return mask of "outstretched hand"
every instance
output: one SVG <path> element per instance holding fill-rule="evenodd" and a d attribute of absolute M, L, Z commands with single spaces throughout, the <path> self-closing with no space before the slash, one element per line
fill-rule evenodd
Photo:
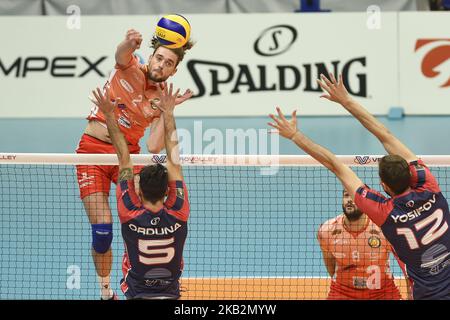
<path fill-rule="evenodd" d="M 180 89 L 177 89 L 175 93 L 173 93 L 173 85 L 174 84 L 170 83 L 169 87 L 166 82 L 157 85 L 157 89 L 160 97 L 160 100 L 157 106 L 162 112 L 167 113 L 173 113 L 173 112 Z"/>
<path fill-rule="evenodd" d="M 97 89 L 92 91 L 92 93 L 95 98 L 95 99 L 90 97 L 91 101 L 96 105 L 99 107 L 99 108 L 105 115 L 113 112 L 117 104 L 117 101 L 111 101 L 110 96 L 110 89 L 106 87 L 105 93 L 104 95 L 101 89 L 97 87 Z"/>
<path fill-rule="evenodd" d="M 320 79 L 316 79 L 321 88 L 327 93 L 320 96 L 321 98 L 325 98 L 331 101 L 344 105 L 350 101 L 351 97 L 348 92 L 343 83 L 342 74 L 339 77 L 339 81 L 336 81 L 335 77 L 334 77 L 333 73 L 329 73 L 329 78 L 330 76 L 331 81 L 322 74 L 321 73 Z"/>
<path fill-rule="evenodd" d="M 291 139 L 294 137 L 298 130 L 297 125 L 296 110 L 292 113 L 291 117 L 292 117 L 290 121 L 286 119 L 281 110 L 278 106 L 276 109 L 278 114 L 278 117 L 272 114 L 268 115 L 274 120 L 274 123 L 269 122 L 268 125 L 269 125 L 276 129 L 275 133 L 277 133 L 284 137 L 284 138 Z"/>
<path fill-rule="evenodd" d="M 189 99 L 193 96 L 193 94 L 192 90 L 188 89 L 182 94 L 184 95 L 178 95 L 175 102 L 175 105 L 178 105 L 184 102 Z"/>

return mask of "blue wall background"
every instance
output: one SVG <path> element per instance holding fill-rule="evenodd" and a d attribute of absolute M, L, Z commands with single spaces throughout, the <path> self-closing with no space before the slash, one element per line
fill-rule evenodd
<path fill-rule="evenodd" d="M 86 120 L 82 119 L 0 119 L 0 152 L 33 152 L 56 153 L 72 153 L 75 149 L 82 132 L 86 125 Z M 298 123 L 300 128 L 313 139 L 327 147 L 337 154 L 384 154 L 384 148 L 352 117 L 342 116 L 340 117 L 298 117 Z M 382 122 L 417 154 L 427 155 L 450 154 L 450 116 L 409 116 L 399 120 L 391 120 L 386 117 L 379 117 Z M 225 129 L 267 129 L 268 117 L 263 117 L 245 118 L 177 118 L 177 127 L 187 129 L 193 134 L 194 121 L 202 121 L 203 129 L 216 128 L 220 130 L 225 134 Z M 304 153 L 289 141 L 282 139 L 280 143 L 280 154 L 301 154 Z M 142 143 L 143 154 L 147 152 Z"/>

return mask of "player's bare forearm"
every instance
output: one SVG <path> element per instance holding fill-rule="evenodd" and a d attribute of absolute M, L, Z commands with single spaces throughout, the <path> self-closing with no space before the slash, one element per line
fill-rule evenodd
<path fill-rule="evenodd" d="M 162 149 L 163 150 L 165 146 L 164 141 L 164 134 L 165 130 L 164 127 L 164 114 L 161 114 L 161 117 L 153 122 L 151 128 L 150 136 L 149 137 L 146 144 L 149 152 L 155 154 L 159 153 Z"/>
<path fill-rule="evenodd" d="M 122 171 L 122 169 L 128 168 L 128 169 L 132 168 L 132 164 L 127 143 L 123 135 L 118 126 L 117 122 L 113 113 L 107 113 L 105 115 L 107 128 L 114 147 L 116 151 L 119 162 L 119 170 Z"/>
<path fill-rule="evenodd" d="M 126 40 L 123 40 L 118 46 L 116 50 L 115 57 L 116 62 L 120 65 L 125 65 L 129 63 L 132 57 L 132 55 L 135 50 L 135 48 L 130 41 Z"/>
<path fill-rule="evenodd" d="M 333 73 L 329 73 L 329 79 L 322 74 L 317 81 L 320 86 L 326 93 L 321 96 L 321 97 L 340 104 L 348 111 L 369 131 L 377 137 L 389 154 L 397 154 L 409 161 L 415 160 L 416 156 L 402 143 L 378 120 L 372 115 L 360 104 L 351 97 L 344 85 L 342 75 L 340 75 L 338 82 L 335 78 Z"/>
<path fill-rule="evenodd" d="M 358 177 L 349 167 L 345 165 L 331 152 L 327 149 L 311 140 L 305 135 L 298 130 L 292 139 L 296 144 L 299 147 L 335 174 L 352 196 L 353 198 L 356 192 L 359 187 L 363 185 L 362 181 Z"/>
<path fill-rule="evenodd" d="M 412 151 L 407 148 L 402 142 L 391 133 L 389 129 L 376 118 L 371 114 L 360 104 L 356 100 L 351 99 L 343 104 L 344 108 L 350 112 L 360 123 L 380 141 L 388 154 L 393 154 L 400 155 L 408 161 L 412 161 L 416 159 L 416 157 Z"/>
<path fill-rule="evenodd" d="M 120 65 L 127 65 L 130 61 L 132 57 L 133 52 L 140 47 L 142 40 L 142 36 L 137 30 L 131 29 L 127 31 L 125 39 L 118 46 L 116 50 L 115 56 L 116 62 Z"/>
<path fill-rule="evenodd" d="M 341 105 L 348 111 L 369 131 L 374 135 L 382 142 L 388 140 L 392 135 L 388 129 L 382 123 L 366 110 L 363 106 L 353 99 L 350 99 Z"/>
<path fill-rule="evenodd" d="M 164 141 L 166 149 L 167 155 L 167 162 L 169 178 L 171 180 L 182 180 L 182 174 L 179 155 L 179 147 L 178 138 L 176 130 L 176 125 L 174 117 L 173 112 L 164 112 Z"/>

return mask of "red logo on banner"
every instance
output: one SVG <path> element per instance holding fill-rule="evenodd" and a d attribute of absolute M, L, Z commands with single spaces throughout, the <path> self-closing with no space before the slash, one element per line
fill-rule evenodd
<path fill-rule="evenodd" d="M 421 65 L 421 70 L 424 76 L 428 78 L 433 78 L 437 76 L 441 73 L 440 66 L 444 66 L 445 62 L 450 59 L 450 39 L 419 39 L 416 41 L 415 52 L 416 52 L 421 48 L 426 45 L 435 42 L 445 42 L 438 46 L 433 48 L 426 53 L 423 58 Z M 448 78 L 446 82 L 439 87 L 444 88 L 450 86 L 450 71 L 447 67 L 447 70 L 443 70 L 443 72 L 448 73 Z"/>

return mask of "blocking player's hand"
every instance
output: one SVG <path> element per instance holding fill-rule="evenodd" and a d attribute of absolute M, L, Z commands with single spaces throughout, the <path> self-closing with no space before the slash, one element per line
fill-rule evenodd
<path fill-rule="evenodd" d="M 189 89 L 188 89 L 182 94 L 184 95 L 178 95 L 176 99 L 175 104 L 178 105 L 184 102 L 189 99 L 193 96 L 193 92 Z"/>
<path fill-rule="evenodd" d="M 164 83 L 160 83 L 157 87 L 158 92 L 160 97 L 160 101 L 157 105 L 160 110 L 165 113 L 173 113 L 174 108 L 176 104 L 176 100 L 179 94 L 180 89 L 177 89 L 175 93 L 173 91 L 173 84 L 168 85 L 165 81 Z"/>
<path fill-rule="evenodd" d="M 98 89 L 92 91 L 92 93 L 95 98 L 90 98 L 93 103 L 106 115 L 113 113 L 114 109 L 116 106 L 117 102 L 115 101 L 111 101 L 110 96 L 110 89 L 106 87 L 105 93 L 104 95 L 102 91 L 100 88 L 96 88 Z"/>
<path fill-rule="evenodd" d="M 321 88 L 327 93 L 320 96 L 321 98 L 325 98 L 331 101 L 344 105 L 352 99 L 348 92 L 343 83 L 342 74 L 339 77 L 339 81 L 336 81 L 335 77 L 334 77 L 333 73 L 329 73 L 329 78 L 330 76 L 331 81 L 322 74 L 321 73 L 320 79 L 316 79 Z"/>
<path fill-rule="evenodd" d="M 279 134 L 285 138 L 290 139 L 292 139 L 297 132 L 298 131 L 297 126 L 296 110 L 292 112 L 291 118 L 292 116 L 291 120 L 287 120 L 279 107 L 275 108 L 277 109 L 278 117 L 272 114 L 268 115 L 273 119 L 274 123 L 269 122 L 268 124 L 277 130 L 274 132 Z"/>
<path fill-rule="evenodd" d="M 127 31 L 126 37 L 126 41 L 129 41 L 131 45 L 134 49 L 139 49 L 142 42 L 142 34 L 139 32 L 133 29 L 131 29 Z"/>

